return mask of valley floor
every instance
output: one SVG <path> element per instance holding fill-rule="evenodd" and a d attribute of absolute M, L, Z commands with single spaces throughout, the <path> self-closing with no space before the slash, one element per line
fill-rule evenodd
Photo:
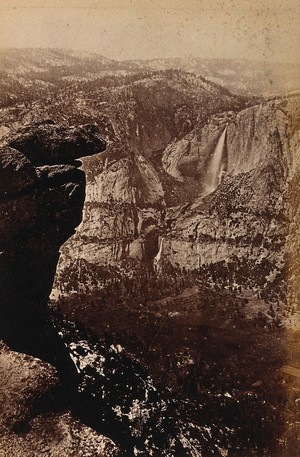
<path fill-rule="evenodd" d="M 237 457 L 247 456 L 294 457 L 299 456 L 300 408 L 300 351 L 298 344 L 300 336 L 299 315 L 282 311 L 282 304 L 263 300 L 256 290 L 232 287 L 223 289 L 211 284 L 208 288 L 197 282 L 184 286 L 174 294 L 166 293 L 162 297 L 151 300 L 144 299 L 130 302 L 130 298 L 110 301 L 109 296 L 105 299 L 95 292 L 93 296 L 75 295 L 59 301 L 60 310 L 69 318 L 81 322 L 101 339 L 105 339 L 125 347 L 127 352 L 145 367 L 162 391 L 178 401 L 178 408 L 185 420 L 200 426 L 208 427 L 215 438 L 226 451 L 225 455 Z"/>

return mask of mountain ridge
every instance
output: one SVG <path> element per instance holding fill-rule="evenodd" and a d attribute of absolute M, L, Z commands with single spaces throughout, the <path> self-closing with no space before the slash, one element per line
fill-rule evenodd
<path fill-rule="evenodd" d="M 25 75 L 31 71 L 37 71 L 49 72 L 49 64 L 53 71 L 58 71 L 60 66 L 60 73 L 66 77 L 71 71 L 71 67 L 77 67 L 77 71 L 91 79 L 94 75 L 100 72 L 118 72 L 135 73 L 143 71 L 170 69 L 179 69 L 201 75 L 239 95 L 269 96 L 300 89 L 299 83 L 300 77 L 300 65 L 294 64 L 287 64 L 239 59 L 206 58 L 196 57 L 155 59 L 115 60 L 96 53 L 89 53 L 77 50 L 58 48 L 1 48 L 0 53 L 0 65 L 1 70 Z M 44 68 L 48 63 L 48 69 Z M 8 66 L 6 70 L 4 64 Z"/>

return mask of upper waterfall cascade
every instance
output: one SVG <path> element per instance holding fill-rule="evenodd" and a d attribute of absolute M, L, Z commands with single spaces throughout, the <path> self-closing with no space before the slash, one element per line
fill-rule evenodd
<path fill-rule="evenodd" d="M 219 138 L 209 163 L 206 175 L 204 181 L 204 187 L 205 195 L 213 192 L 221 182 L 224 169 L 223 156 L 224 146 L 226 137 L 227 125 Z"/>

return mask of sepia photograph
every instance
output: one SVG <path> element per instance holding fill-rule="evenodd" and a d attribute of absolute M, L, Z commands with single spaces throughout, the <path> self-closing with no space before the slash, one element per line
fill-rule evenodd
<path fill-rule="evenodd" d="M 300 0 L 49 0 L 0 0 L 0 457 L 300 457 Z"/>

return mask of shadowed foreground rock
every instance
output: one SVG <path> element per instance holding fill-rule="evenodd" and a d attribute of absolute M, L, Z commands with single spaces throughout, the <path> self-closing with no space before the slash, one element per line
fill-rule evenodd
<path fill-rule="evenodd" d="M 95 126 L 82 126 L 77 129 L 57 126 L 50 121 L 24 128 L 3 138 L 0 147 L 0 175 L 1 179 L 0 192 L 0 337 L 13 349 L 32 354 L 57 365 L 58 347 L 56 335 L 48 321 L 48 312 L 47 305 L 59 256 L 59 248 L 75 231 L 82 218 L 82 211 L 85 195 L 85 173 L 77 168 L 80 162 L 73 162 L 76 158 L 100 152 L 105 149 L 105 144 Z"/>
<path fill-rule="evenodd" d="M 7 345 L 0 343 L 0 454 L 6 456 L 35 456 L 39 455 L 60 456 L 117 456 L 118 449 L 110 439 L 103 437 L 74 419 L 69 412 L 65 412 L 68 401 L 76 391 L 76 370 L 64 345 L 52 324 L 48 314 L 48 301 L 59 256 L 59 248 L 74 232 L 81 219 L 85 193 L 85 176 L 74 160 L 80 157 L 100 152 L 105 149 L 105 143 L 94 126 L 82 126 L 77 129 L 60 127 L 49 121 L 28 127 L 2 138 L 0 146 L 0 337 Z"/>
<path fill-rule="evenodd" d="M 73 418 L 69 412 L 57 411 L 57 392 L 59 388 L 59 380 L 55 369 L 50 365 L 40 360 L 24 354 L 19 354 L 12 351 L 2 343 L 0 349 L 0 396 L 1 400 L 0 415 L 0 455 L 4 457 L 18 456 L 23 457 L 46 455 L 51 456 L 72 456 L 76 457 L 99 456 L 109 457 L 118 455 L 118 449 L 111 440 L 97 433 Z"/>

